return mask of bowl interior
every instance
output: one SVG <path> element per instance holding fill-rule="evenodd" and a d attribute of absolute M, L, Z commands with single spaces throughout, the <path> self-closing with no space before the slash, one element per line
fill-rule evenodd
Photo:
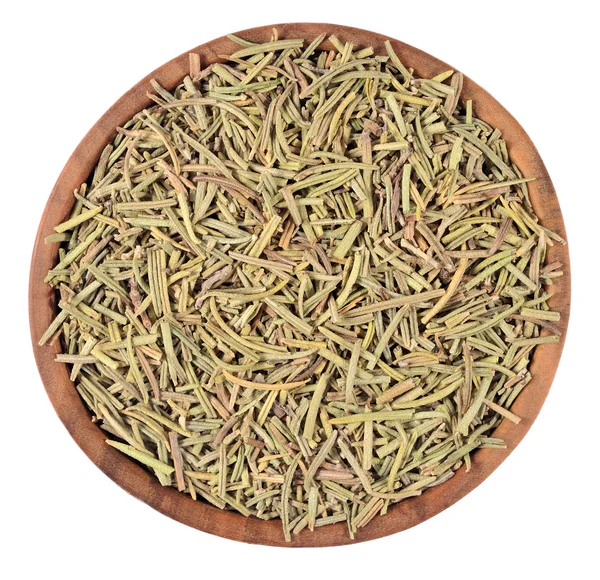
<path fill-rule="evenodd" d="M 165 488 L 146 470 L 105 443 L 106 433 L 93 423 L 70 379 L 66 365 L 53 360 L 60 345 L 39 347 L 38 341 L 56 314 L 55 293 L 43 282 L 46 274 L 56 261 L 58 244 L 45 244 L 44 238 L 53 232 L 52 228 L 68 217 L 73 204 L 73 190 L 86 181 L 104 147 L 114 138 L 117 128 L 152 101 L 146 96 L 152 77 L 169 90 L 174 88 L 188 72 L 188 52 L 160 67 L 137 84 L 112 106 L 83 139 L 65 166 L 51 194 L 40 223 L 31 264 L 29 298 L 31 336 L 37 364 L 44 386 L 59 417 L 80 447 L 105 474 L 130 493 L 166 515 L 200 530 L 239 541 L 282 546 L 331 546 L 374 539 L 409 528 L 431 517 L 457 501 L 482 482 L 509 454 L 524 436 L 539 412 L 551 385 L 564 344 L 570 306 L 570 275 L 568 249 L 557 243 L 548 250 L 548 261 L 562 261 L 564 275 L 555 281 L 550 306 L 561 313 L 559 343 L 537 346 L 530 368 L 533 379 L 515 401 L 511 409 L 523 419 L 518 425 L 503 420 L 493 435 L 506 440 L 507 450 L 482 449 L 473 454 L 470 473 L 463 467 L 446 483 L 392 506 L 386 515 L 375 518 L 351 540 L 344 523 L 303 531 L 289 543 L 285 543 L 279 520 L 265 521 L 216 508 L 200 500 L 196 501 L 172 488 Z M 543 225 L 566 237 L 558 200 L 545 167 L 531 140 L 516 120 L 488 93 L 465 76 L 461 100 L 473 99 L 474 114 L 502 132 L 511 157 L 525 176 L 536 178 L 529 186 L 532 204 Z M 430 77 L 452 68 L 434 57 L 401 42 L 369 31 L 336 25 L 295 23 L 276 25 L 280 38 L 304 38 L 310 41 L 321 33 L 334 34 L 343 42 L 350 41 L 357 47 L 373 46 L 377 54 L 385 54 L 384 41 L 389 40 L 405 65 L 413 68 L 419 76 Z M 190 50 L 201 55 L 202 66 L 222 60 L 218 56 L 233 52 L 239 46 L 225 36 Z M 268 42 L 274 26 L 266 26 L 235 33 L 244 38 L 256 42 Z"/>

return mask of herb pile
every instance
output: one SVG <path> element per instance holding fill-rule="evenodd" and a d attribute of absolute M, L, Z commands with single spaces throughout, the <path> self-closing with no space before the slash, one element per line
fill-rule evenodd
<path fill-rule="evenodd" d="M 103 153 L 92 176 L 77 192 L 71 217 L 47 241 L 60 243 L 58 262 L 45 279 L 60 293 L 59 314 L 39 343 L 63 341 L 57 361 L 69 364 L 76 389 L 115 447 L 148 467 L 163 484 L 220 507 L 265 519 L 281 518 L 286 539 L 304 529 L 345 521 L 351 536 L 391 505 L 447 481 L 476 449 L 505 446 L 492 433 L 501 420 L 520 421 L 508 408 L 531 378 L 527 368 L 535 345 L 558 341 L 558 313 L 548 309 L 546 288 L 560 273 L 560 263 L 546 263 L 546 249 L 562 239 L 539 223 L 529 202 L 527 181 L 511 161 L 500 132 L 476 117 L 470 100 L 461 105 L 462 75 L 451 70 L 424 80 L 403 65 L 388 42 L 383 57 L 330 36 L 331 50 L 319 50 L 323 36 L 308 45 L 301 39 L 257 44 L 230 37 L 243 46 L 223 63 L 201 68 L 199 55 L 190 54 L 190 73 L 172 93 L 153 82 L 152 105 L 127 122 Z"/>

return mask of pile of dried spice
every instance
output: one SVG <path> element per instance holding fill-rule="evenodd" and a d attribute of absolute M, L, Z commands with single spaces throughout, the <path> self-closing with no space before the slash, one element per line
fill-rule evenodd
<path fill-rule="evenodd" d="M 216 506 L 265 519 L 281 518 L 285 537 L 335 522 L 346 522 L 351 536 L 390 505 L 447 481 L 476 449 L 504 447 L 492 433 L 501 420 L 520 421 L 508 408 L 531 378 L 527 368 L 535 345 L 558 341 L 557 313 L 548 309 L 546 288 L 560 272 L 560 263 L 545 263 L 547 246 L 564 241 L 539 223 L 528 200 L 527 181 L 511 161 L 500 132 L 474 116 L 471 101 L 459 102 L 463 76 L 451 70 L 429 79 L 418 78 L 403 65 L 388 42 L 384 56 L 329 36 L 331 50 L 318 49 L 325 38 L 279 40 L 275 34 L 271 43 L 256 44 L 231 36 L 242 47 L 223 62 L 202 69 L 198 55 L 190 54 L 190 73 L 171 93 L 153 82 L 152 106 L 126 123 L 102 154 L 91 178 L 78 189 L 71 219 L 57 226 L 47 242 L 60 243 L 58 262 L 45 279 L 58 291 L 60 312 L 39 343 L 63 341 L 57 361 L 69 364 L 76 389 L 110 438 L 107 443 L 145 465 L 163 483 Z"/>

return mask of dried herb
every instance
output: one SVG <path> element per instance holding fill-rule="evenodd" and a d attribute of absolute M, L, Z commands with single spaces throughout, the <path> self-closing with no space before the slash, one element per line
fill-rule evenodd
<path fill-rule="evenodd" d="M 190 55 L 190 73 L 172 92 L 152 82 L 154 105 L 127 121 L 104 151 L 89 181 L 76 191 L 73 212 L 46 241 L 60 244 L 57 263 L 45 280 L 57 290 L 60 311 L 39 343 L 62 341 L 57 361 L 70 364 L 75 387 L 109 437 L 108 443 L 152 470 L 163 485 L 172 485 L 193 498 L 264 519 L 281 518 L 287 541 L 304 529 L 345 521 L 352 536 L 389 505 L 444 483 L 478 448 L 504 445 L 490 435 L 503 418 L 519 423 L 509 407 L 531 378 L 527 368 L 535 345 L 558 341 L 559 313 L 548 310 L 546 289 L 560 273 L 560 263 L 546 264 L 547 246 L 564 241 L 540 224 L 528 200 L 527 181 L 511 161 L 500 132 L 475 116 L 476 103 L 461 103 L 462 75 L 450 70 L 429 79 L 417 78 L 387 43 L 385 56 L 330 37 L 331 50 L 319 50 L 323 36 L 306 47 L 303 39 L 277 39 L 267 44 L 255 44 L 231 36 L 242 47 L 225 61 L 202 68 L 199 55 Z"/>

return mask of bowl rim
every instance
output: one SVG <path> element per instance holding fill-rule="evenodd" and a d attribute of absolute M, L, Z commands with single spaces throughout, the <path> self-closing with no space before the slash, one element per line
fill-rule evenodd
<path fill-rule="evenodd" d="M 188 53 L 200 53 L 203 67 L 212 62 L 222 61 L 219 55 L 232 53 L 238 46 L 225 35 L 200 45 L 167 62 L 142 79 L 113 104 L 83 138 L 62 170 L 46 204 L 39 226 L 32 255 L 29 284 L 29 310 L 31 338 L 37 366 L 45 389 L 58 416 L 78 445 L 97 467 L 127 492 L 169 517 L 204 532 L 243 542 L 286 547 L 316 547 L 349 544 L 375 539 L 407 529 L 428 519 L 452 505 L 480 484 L 504 461 L 526 434 L 540 411 L 552 383 L 564 345 L 570 310 L 570 270 L 568 246 L 557 244 L 549 248 L 547 259 L 562 261 L 564 275 L 553 284 L 554 294 L 548 303 L 561 313 L 559 343 L 536 346 L 529 368 L 533 378 L 510 408 L 523 419 L 517 426 L 504 419 L 493 434 L 506 440 L 507 449 L 481 449 L 473 454 L 470 472 L 463 465 L 449 481 L 390 507 L 386 515 L 376 517 L 351 540 L 344 522 L 316 528 L 314 532 L 305 530 L 285 543 L 279 520 L 266 521 L 217 508 L 201 500 L 196 501 L 173 488 L 161 486 L 154 476 L 132 460 L 104 443 L 107 435 L 91 419 L 69 377 L 66 364 L 53 362 L 60 345 L 39 347 L 37 342 L 56 313 L 55 293 L 43 280 L 56 258 L 59 244 L 45 244 L 45 238 L 55 225 L 66 219 L 73 205 L 73 190 L 88 178 L 104 146 L 114 138 L 117 127 L 151 103 L 146 93 L 153 78 L 170 90 L 188 73 Z M 462 98 L 471 98 L 478 117 L 501 130 L 512 159 L 524 174 L 537 178 L 529 186 L 532 204 L 542 224 L 567 239 L 557 196 L 543 161 L 526 132 L 507 110 L 475 82 L 464 75 Z M 352 41 L 356 47 L 372 45 L 380 55 L 385 41 L 389 40 L 400 58 L 420 76 L 434 75 L 452 68 L 433 56 L 391 37 L 353 27 L 322 23 L 284 23 L 247 29 L 233 34 L 253 41 L 266 42 L 275 28 L 281 38 L 315 38 L 319 33 L 336 34 L 342 42 Z"/>

